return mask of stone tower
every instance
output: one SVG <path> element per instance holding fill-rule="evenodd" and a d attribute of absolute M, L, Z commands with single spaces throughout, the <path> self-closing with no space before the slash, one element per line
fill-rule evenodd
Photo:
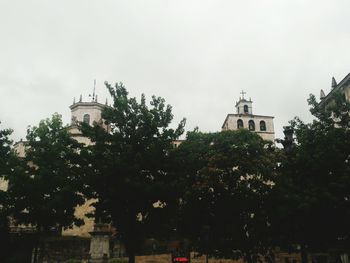
<path fill-rule="evenodd" d="M 91 101 L 87 102 L 83 102 L 82 95 L 78 102 L 73 101 L 73 103 L 70 107 L 71 113 L 71 123 L 69 131 L 72 135 L 78 142 L 83 143 L 87 145 L 91 143 L 89 139 L 85 137 L 81 136 L 81 132 L 78 129 L 77 123 L 84 122 L 90 125 L 96 123 L 103 126 L 103 127 L 108 128 L 103 122 L 101 114 L 103 110 L 108 104 L 102 104 L 97 101 L 97 95 L 93 94 Z"/>

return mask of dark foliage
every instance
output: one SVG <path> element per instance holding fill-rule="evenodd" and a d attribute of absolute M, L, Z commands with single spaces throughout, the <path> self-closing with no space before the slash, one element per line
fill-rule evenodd
<path fill-rule="evenodd" d="M 333 101 L 325 107 L 318 104 L 314 96 L 310 96 L 311 113 L 317 118 L 311 123 L 307 124 L 296 117 L 291 123 L 295 133 L 296 142 L 291 151 L 287 153 L 282 163 L 280 172 L 274 192 L 271 196 L 271 204 L 273 205 L 272 222 L 274 233 L 272 237 L 276 243 L 290 249 L 301 249 L 304 263 L 308 251 L 324 251 L 329 248 L 342 250 L 349 245 L 350 223 L 350 154 L 349 105 L 341 94 L 336 94 Z"/>
<path fill-rule="evenodd" d="M 257 260 L 258 254 L 267 254 L 268 250 L 266 235 L 269 227 L 268 216 L 265 211 L 265 201 L 273 185 L 276 174 L 276 159 L 278 152 L 271 143 L 263 140 L 258 135 L 245 130 L 205 134 L 196 131 L 188 133 L 186 141 L 182 143 L 174 154 L 176 171 L 184 189 L 183 198 L 180 202 L 180 213 L 181 217 L 179 231 L 181 236 L 189 238 L 195 246 L 196 251 L 218 257 L 225 257 L 244 258 L 249 261 Z"/>
<path fill-rule="evenodd" d="M 105 108 L 102 114 L 106 127 L 95 123 L 94 127 L 82 125 L 83 134 L 91 139 L 92 143 L 88 148 L 86 152 L 90 157 L 92 169 L 86 169 L 87 182 L 91 187 L 87 194 L 99 200 L 95 205 L 97 219 L 101 218 L 105 222 L 111 222 L 116 227 L 119 236 L 126 248 L 130 262 L 134 261 L 134 256 L 143 240 L 147 237 L 154 237 L 162 230 L 167 228 L 166 219 L 172 193 L 169 190 L 168 169 L 167 165 L 170 151 L 173 147 L 173 141 L 179 137 L 183 132 L 185 120 L 181 121 L 177 128 L 173 129 L 169 127 L 173 118 L 171 106 L 166 104 L 163 98 L 153 96 L 149 107 L 143 94 L 139 103 L 135 98 L 130 98 L 123 84 L 117 83 L 114 87 L 107 83 L 105 84 L 113 99 L 113 106 Z"/>

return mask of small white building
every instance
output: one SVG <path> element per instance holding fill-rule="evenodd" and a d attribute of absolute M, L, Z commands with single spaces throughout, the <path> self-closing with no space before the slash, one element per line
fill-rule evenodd
<path fill-rule="evenodd" d="M 229 130 L 247 129 L 258 134 L 265 140 L 274 141 L 275 139 L 274 125 L 273 122 L 274 116 L 258 115 L 253 114 L 252 103 L 251 99 L 248 100 L 244 98 L 245 92 L 241 92 L 242 96 L 236 104 L 236 113 L 228 114 L 222 126 L 222 131 Z"/>

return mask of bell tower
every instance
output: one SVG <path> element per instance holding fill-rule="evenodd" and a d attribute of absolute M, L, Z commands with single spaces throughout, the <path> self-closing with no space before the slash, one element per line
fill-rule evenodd
<path fill-rule="evenodd" d="M 259 115 L 253 114 L 252 107 L 252 101 L 249 97 L 249 100 L 245 98 L 246 92 L 242 91 L 238 101 L 235 105 L 236 109 L 236 113 L 228 114 L 222 126 L 222 130 L 230 130 L 247 129 L 252 132 L 256 133 L 261 136 L 265 140 L 274 141 L 274 126 L 273 122 L 274 116 Z"/>
<path fill-rule="evenodd" d="M 94 86 L 93 94 L 88 96 L 92 99 L 84 102 L 81 94 L 78 102 L 77 103 L 74 97 L 73 103 L 70 107 L 71 113 L 71 123 L 69 129 L 69 131 L 74 138 L 79 142 L 84 143 L 88 145 L 91 144 L 90 140 L 87 138 L 82 136 L 81 132 L 78 128 L 78 123 L 86 123 L 92 126 L 95 124 L 101 125 L 103 127 L 108 130 L 108 126 L 103 122 L 102 116 L 102 112 L 105 107 L 107 107 L 107 99 L 105 104 L 98 103 L 98 98 L 96 93 L 95 95 L 95 87 L 96 83 L 95 81 Z"/>
<path fill-rule="evenodd" d="M 240 101 L 236 102 L 236 106 L 235 104 L 236 109 L 236 113 L 239 114 L 251 115 L 253 114 L 252 107 L 252 103 L 251 99 L 248 100 L 243 96 L 247 93 L 242 90 L 242 92 L 240 94 L 242 95 L 239 100 Z"/>
<path fill-rule="evenodd" d="M 106 105 L 102 104 L 97 101 L 97 95 L 94 95 L 91 101 L 85 102 L 83 101 L 82 96 L 81 94 L 78 102 L 73 101 L 73 103 L 70 107 L 71 111 L 71 125 L 73 125 L 80 122 L 84 122 L 92 126 L 95 123 L 100 123 L 102 118 L 101 119 L 101 114 L 103 109 Z"/>

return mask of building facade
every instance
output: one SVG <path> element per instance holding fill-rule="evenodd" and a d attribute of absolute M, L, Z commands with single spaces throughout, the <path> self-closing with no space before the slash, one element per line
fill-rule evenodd
<path fill-rule="evenodd" d="M 237 101 L 235 106 L 236 110 L 236 113 L 228 114 L 222 126 L 222 131 L 229 130 L 247 129 L 256 133 L 261 136 L 264 140 L 275 141 L 274 123 L 273 122 L 274 116 L 258 115 L 253 114 L 253 109 L 252 105 L 253 103 L 251 99 L 248 100 L 244 98 L 244 92 L 242 92 L 242 97 L 240 97 L 238 103 Z"/>

